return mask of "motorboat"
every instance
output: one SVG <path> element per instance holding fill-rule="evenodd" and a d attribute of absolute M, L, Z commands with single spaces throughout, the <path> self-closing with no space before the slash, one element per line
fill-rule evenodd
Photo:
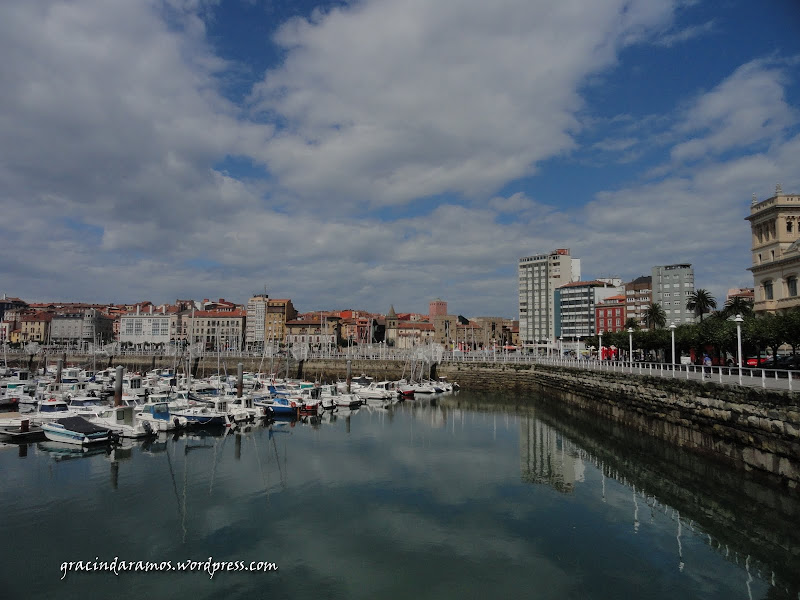
<path fill-rule="evenodd" d="M 112 432 L 107 428 L 91 422 L 80 416 L 74 416 L 57 419 L 43 424 L 42 429 L 48 440 L 82 446 L 107 443 L 112 439 Z"/>
<path fill-rule="evenodd" d="M 70 410 L 67 402 L 59 398 L 52 397 L 41 400 L 34 411 L 28 413 L 33 423 L 40 425 L 44 423 L 51 422 L 62 418 L 69 417 L 78 416 L 75 412 Z"/>
<path fill-rule="evenodd" d="M 186 418 L 191 425 L 210 426 L 217 426 L 230 427 L 235 421 L 230 413 L 226 400 L 221 400 L 217 399 L 210 402 L 200 402 L 186 408 L 173 411 L 173 415 Z"/>
<path fill-rule="evenodd" d="M 136 438 L 147 437 L 156 433 L 148 421 L 137 420 L 134 415 L 134 406 L 115 406 L 106 408 L 90 418 L 90 421 L 100 426 L 108 428 L 121 437 L 128 438 Z"/>
<path fill-rule="evenodd" d="M 78 416 L 83 416 L 89 418 L 108 408 L 108 403 L 95 396 L 71 397 L 67 403 L 70 411 L 74 413 Z"/>
<path fill-rule="evenodd" d="M 153 432 L 161 432 L 172 431 L 187 427 L 189 422 L 187 418 L 175 415 L 170 412 L 169 403 L 166 401 L 152 401 L 152 400 L 138 407 L 142 410 L 135 412 L 135 419 L 143 423 L 148 423 Z"/>
<path fill-rule="evenodd" d="M 396 390 L 389 390 L 390 382 L 386 381 L 382 382 L 373 382 L 364 387 L 359 388 L 355 390 L 354 394 L 363 401 L 370 400 L 389 400 L 395 398 L 397 394 Z"/>

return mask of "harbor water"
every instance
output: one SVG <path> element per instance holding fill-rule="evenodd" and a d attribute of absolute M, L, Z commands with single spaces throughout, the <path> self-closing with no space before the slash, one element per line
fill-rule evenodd
<path fill-rule="evenodd" d="M 85 451 L 45 441 L 0 449 L 3 559 L 0 563 L 0 596 L 7 598 L 268 598 L 415 599 L 484 598 L 599 599 L 642 598 L 797 599 L 800 588 L 799 494 L 622 428 L 556 412 L 527 397 L 462 393 L 336 413 L 297 422 L 258 423 L 235 430 L 198 431 Z"/>

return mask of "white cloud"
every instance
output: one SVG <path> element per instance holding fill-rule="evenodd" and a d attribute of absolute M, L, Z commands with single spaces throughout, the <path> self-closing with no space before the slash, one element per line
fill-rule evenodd
<path fill-rule="evenodd" d="M 165 301 L 180 297 L 227 297 L 240 301 L 266 284 L 270 293 L 292 297 L 300 309 L 344 307 L 425 311 L 428 300 L 441 295 L 461 315 L 516 315 L 516 266 L 519 256 L 567 245 L 582 259 L 584 272 L 635 276 L 661 262 L 728 262 L 704 273 L 718 281 L 746 278 L 748 234 L 744 218 L 751 193 L 767 194 L 779 180 L 787 190 L 799 187 L 784 174 L 795 174 L 798 140 L 790 136 L 798 119 L 785 94 L 788 73 L 779 64 L 753 61 L 678 112 L 684 123 L 674 128 L 664 123 L 675 115 L 613 118 L 614 136 L 592 150 L 631 153 L 646 144 L 672 144 L 674 159 L 648 184 L 619 184 L 582 211 L 518 191 L 512 182 L 577 147 L 579 132 L 596 120 L 579 93 L 589 78 L 615 67 L 620 47 L 671 27 L 672 4 L 654 0 L 616 0 L 611 3 L 502 1 L 490 4 L 458 0 L 365 2 L 286 24 L 277 35 L 286 52 L 285 62 L 257 85 L 245 110 L 219 93 L 220 80 L 237 67 L 219 58 L 208 44 L 205 19 L 217 8 L 215 1 L 181 0 L 138 2 L 18 0 L 0 4 L 0 134 L 0 248 L 5 292 L 31 300 Z M 264 163 L 268 178 L 241 178 L 214 168 L 229 155 Z M 727 163 L 718 158 L 732 148 L 750 153 Z M 469 197 L 464 207 L 440 196 L 450 191 Z M 692 159 L 707 156 L 699 167 Z"/>
<path fill-rule="evenodd" d="M 786 129 L 798 122 L 798 112 L 786 101 L 785 92 L 786 75 L 783 70 L 762 60 L 755 60 L 740 67 L 729 77 L 709 92 L 701 96 L 688 108 L 684 121 L 677 129 L 677 133 L 697 136 L 676 145 L 671 152 L 674 160 L 683 161 L 701 158 L 710 154 L 719 154 L 729 150 L 746 148 L 758 143 L 771 143 Z"/>
<path fill-rule="evenodd" d="M 668 47 L 702 36 L 715 31 L 716 25 L 713 20 L 697 25 L 688 26 L 682 29 L 666 33 L 657 39 L 655 43 L 658 45 Z"/>
<path fill-rule="evenodd" d="M 289 52 L 284 66 L 268 73 L 251 97 L 255 110 L 278 114 L 287 120 L 287 128 L 267 145 L 259 156 L 280 178 L 283 185 L 307 197 L 356 199 L 374 206 L 406 203 L 416 198 L 451 192 L 480 196 L 515 178 L 534 172 L 537 162 L 572 149 L 582 102 L 578 89 L 586 76 L 613 65 L 620 45 L 638 40 L 646 30 L 663 27 L 671 20 L 671 3 L 649 1 L 590 3 L 575 0 L 556 3 L 509 0 L 489 4 L 456 0 L 409 0 L 402 2 L 379 0 L 322 15 L 314 22 L 296 19 L 283 27 L 276 38 Z"/>

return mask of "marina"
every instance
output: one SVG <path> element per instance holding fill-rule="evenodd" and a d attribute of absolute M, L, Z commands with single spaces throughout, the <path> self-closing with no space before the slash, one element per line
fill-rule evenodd
<path fill-rule="evenodd" d="M 563 418 L 530 397 L 462 391 L 388 403 L 369 403 L 308 416 L 259 419 L 229 427 L 177 430 L 142 439 L 124 439 L 115 445 L 82 447 L 50 441 L 2 446 L 0 470 L 5 475 L 0 497 L 7 512 L 3 538 L 15 540 L 0 568 L 8 597 L 85 597 L 86 593 L 126 598 L 175 595 L 200 597 L 383 598 L 441 598 L 530 595 L 540 598 L 797 598 L 800 587 L 800 538 L 794 526 L 800 510 L 796 492 L 768 486 L 750 474 L 732 470 L 637 433 L 597 423 L 592 426 Z M 279 567 L 275 572 L 186 573 L 71 572 L 62 580 L 63 561 L 112 561 L 115 557 L 128 561 L 270 561 Z"/>

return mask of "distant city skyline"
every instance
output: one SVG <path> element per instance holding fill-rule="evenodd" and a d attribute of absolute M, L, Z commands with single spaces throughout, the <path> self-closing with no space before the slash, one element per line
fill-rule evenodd
<path fill-rule="evenodd" d="M 581 0 L 358 0 L 191 0 L 117 1 L 7 0 L 0 4 L 0 87 L 0 291 L 32 301 L 172 302 L 177 298 L 229 298 L 240 303 L 263 289 L 308 311 L 338 308 L 426 313 L 431 299 L 444 298 L 453 314 L 518 318 L 518 258 L 565 247 L 582 260 L 583 277 L 636 279 L 656 265 L 693 264 L 696 284 L 721 300 L 729 288 L 753 287 L 749 209 L 752 194 L 764 200 L 781 184 L 786 193 L 800 194 L 800 9 L 794 1 L 624 0 L 590 3 Z"/>

